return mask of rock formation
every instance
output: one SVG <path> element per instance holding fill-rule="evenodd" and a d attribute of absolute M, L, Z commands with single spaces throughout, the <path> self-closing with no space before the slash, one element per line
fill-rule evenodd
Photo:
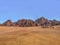
<path fill-rule="evenodd" d="M 10 20 L 8 20 L 2 24 L 5 26 L 11 26 L 12 25 L 12 21 Z"/>
<path fill-rule="evenodd" d="M 2 24 L 0 24 L 0 26 L 15 26 L 24 27 L 28 27 L 37 26 L 41 26 L 46 27 L 51 26 L 60 25 L 60 21 L 54 20 L 49 20 L 43 17 L 42 17 L 40 18 L 39 18 L 34 21 L 30 19 L 23 19 L 16 21 L 18 22 L 13 22 L 10 20 L 8 20 Z"/>

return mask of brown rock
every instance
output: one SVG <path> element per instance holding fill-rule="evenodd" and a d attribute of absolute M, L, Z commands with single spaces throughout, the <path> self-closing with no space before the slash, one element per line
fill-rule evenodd
<path fill-rule="evenodd" d="M 11 20 L 8 20 L 2 24 L 5 26 L 11 26 L 12 22 Z"/>

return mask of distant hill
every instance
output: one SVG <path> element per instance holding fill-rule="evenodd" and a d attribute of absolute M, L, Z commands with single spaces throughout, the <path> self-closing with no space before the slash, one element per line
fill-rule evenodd
<path fill-rule="evenodd" d="M 60 25 L 60 21 L 54 20 L 56 19 L 52 20 L 49 20 L 43 17 L 39 18 L 35 20 L 27 19 L 23 19 L 19 20 L 16 22 L 12 22 L 11 20 L 7 20 L 7 21 L 1 24 L 0 25 L 1 26 L 16 26 L 23 27 L 27 27 L 38 26 L 42 26 L 46 27 L 51 26 Z"/>

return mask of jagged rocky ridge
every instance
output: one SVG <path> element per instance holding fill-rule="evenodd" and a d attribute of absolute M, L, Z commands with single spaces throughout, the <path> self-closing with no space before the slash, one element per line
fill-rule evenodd
<path fill-rule="evenodd" d="M 7 21 L 1 24 L 0 25 L 1 26 L 17 26 L 22 27 L 26 27 L 39 26 L 45 26 L 46 27 L 51 26 L 60 25 L 60 21 L 54 20 L 49 20 L 43 17 L 42 17 L 38 19 L 37 19 L 34 21 L 30 19 L 23 19 L 19 20 L 16 22 L 12 22 L 11 20 L 7 20 Z"/>

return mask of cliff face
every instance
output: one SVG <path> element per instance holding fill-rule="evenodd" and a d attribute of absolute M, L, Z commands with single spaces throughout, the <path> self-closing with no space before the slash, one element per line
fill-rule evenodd
<path fill-rule="evenodd" d="M 0 24 L 1 27 L 2 25 L 5 26 L 16 26 L 25 27 L 38 26 L 51 26 L 60 25 L 60 21 L 54 20 L 49 20 L 43 17 L 42 17 L 40 18 L 39 18 L 34 21 L 30 19 L 23 19 L 16 21 L 18 22 L 13 22 L 10 20 L 8 20 L 2 24 Z"/>
<path fill-rule="evenodd" d="M 11 26 L 13 22 L 11 20 L 8 20 L 2 24 L 5 26 Z"/>

